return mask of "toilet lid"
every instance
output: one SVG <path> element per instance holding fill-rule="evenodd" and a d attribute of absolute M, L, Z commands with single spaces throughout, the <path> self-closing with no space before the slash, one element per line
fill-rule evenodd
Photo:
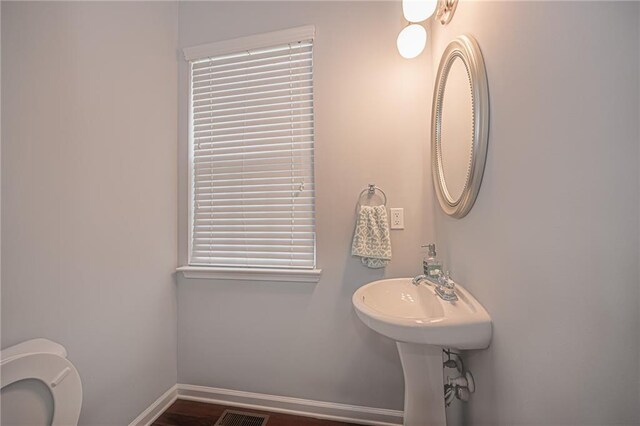
<path fill-rule="evenodd" d="M 82 402 L 82 387 L 79 375 L 72 363 L 60 354 L 67 352 L 62 346 L 50 341 L 43 345 L 44 342 L 33 342 L 29 341 L 16 346 L 20 346 L 17 351 L 15 346 L 3 351 L 0 355 L 0 368 L 1 388 L 16 382 L 29 379 L 39 380 L 47 386 L 53 396 L 54 408 L 52 426 L 64 426 L 77 425 Z"/>

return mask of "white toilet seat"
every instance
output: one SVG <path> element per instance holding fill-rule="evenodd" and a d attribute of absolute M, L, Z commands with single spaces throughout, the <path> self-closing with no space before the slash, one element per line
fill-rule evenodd
<path fill-rule="evenodd" d="M 1 383 L 0 388 L 22 380 L 33 379 L 41 381 L 47 386 L 53 397 L 54 407 L 52 426 L 77 426 L 82 402 L 82 387 L 79 375 L 76 369 L 70 361 L 66 359 L 66 351 L 64 347 L 47 339 L 33 339 L 8 348 L 0 352 L 0 371 Z"/>

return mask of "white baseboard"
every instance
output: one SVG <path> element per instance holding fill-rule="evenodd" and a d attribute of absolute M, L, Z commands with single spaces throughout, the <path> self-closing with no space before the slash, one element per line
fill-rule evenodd
<path fill-rule="evenodd" d="M 177 384 L 177 398 L 181 399 L 260 410 L 310 417 L 378 426 L 395 426 L 402 425 L 403 412 L 400 411 L 310 400 L 240 391 L 183 384 Z"/>
<path fill-rule="evenodd" d="M 128 426 L 150 426 L 169 406 L 175 402 L 178 396 L 178 385 L 174 385 L 154 402 L 135 419 Z"/>

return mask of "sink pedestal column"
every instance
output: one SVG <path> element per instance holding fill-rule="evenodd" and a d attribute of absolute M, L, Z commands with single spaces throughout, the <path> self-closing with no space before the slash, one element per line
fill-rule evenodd
<path fill-rule="evenodd" d="M 404 401 L 404 426 L 446 426 L 443 380 L 443 371 L 442 348 L 434 346 L 397 342 L 397 346 L 402 364 L 405 384 Z"/>

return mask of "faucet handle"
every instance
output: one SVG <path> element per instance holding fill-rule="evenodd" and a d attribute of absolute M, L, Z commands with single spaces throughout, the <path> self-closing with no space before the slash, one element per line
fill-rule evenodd
<path fill-rule="evenodd" d="M 450 278 L 450 273 L 451 272 L 447 271 L 444 273 L 440 273 L 438 277 L 437 278 L 438 284 L 443 287 L 448 287 L 448 284 L 451 279 Z"/>
<path fill-rule="evenodd" d="M 444 294 L 449 297 L 455 297 L 455 282 L 451 279 L 450 272 L 446 270 L 446 273 L 440 276 L 437 284 L 441 287 Z"/>
<path fill-rule="evenodd" d="M 435 289 L 436 294 L 446 301 L 454 302 L 459 299 L 455 291 L 455 283 L 450 277 L 449 270 L 445 274 L 441 274 L 438 278 Z"/>
<path fill-rule="evenodd" d="M 455 282 L 451 279 L 449 271 L 448 270 L 445 276 L 444 293 L 447 298 L 452 301 L 454 301 L 458 299 L 455 288 Z"/>
<path fill-rule="evenodd" d="M 444 283 L 445 281 L 444 286 L 449 289 L 453 290 L 455 287 L 455 283 L 452 278 L 451 280 L 450 272 L 448 270 L 445 274 Z"/>

